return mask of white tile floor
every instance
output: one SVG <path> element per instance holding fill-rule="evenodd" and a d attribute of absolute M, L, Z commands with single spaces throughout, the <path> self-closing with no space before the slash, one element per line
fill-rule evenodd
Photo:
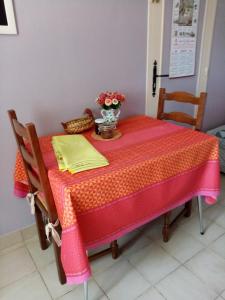
<path fill-rule="evenodd" d="M 89 283 L 89 300 L 96 300 L 179 300 L 225 300 L 225 176 L 222 176 L 222 191 L 217 204 L 210 207 L 204 205 L 204 219 L 207 230 L 204 236 L 199 235 L 199 226 L 196 205 L 191 218 L 180 220 L 168 243 L 163 243 L 161 235 L 162 219 L 157 220 L 131 233 L 119 240 L 120 245 L 123 252 L 119 259 L 113 261 L 110 255 L 97 260 L 92 263 L 93 276 Z M 36 233 L 35 227 L 31 226 L 23 231 L 0 237 L 0 300 L 47 300 L 51 299 L 64 300 L 83 300 L 83 286 L 61 286 L 58 282 L 52 247 L 44 252 L 40 250 Z"/>

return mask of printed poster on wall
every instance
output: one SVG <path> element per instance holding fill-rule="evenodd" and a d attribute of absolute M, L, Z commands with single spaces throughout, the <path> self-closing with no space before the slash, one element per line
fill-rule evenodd
<path fill-rule="evenodd" d="M 197 41 L 197 30 L 198 16 L 200 0 L 173 0 L 173 6 L 172 29 L 171 43 L 170 56 L 170 60 L 169 77 L 171 78 L 189 76 L 194 75 L 195 69 L 196 39 Z"/>

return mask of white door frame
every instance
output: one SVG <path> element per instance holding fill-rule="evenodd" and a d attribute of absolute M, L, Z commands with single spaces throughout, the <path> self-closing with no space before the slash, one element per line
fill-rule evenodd
<path fill-rule="evenodd" d="M 201 91 L 202 92 L 206 92 L 207 91 L 207 87 L 208 75 L 210 63 L 213 37 L 215 23 L 215 19 L 217 7 L 217 0 L 206 0 L 205 3 L 205 10 L 204 14 L 203 27 L 201 39 L 201 45 L 199 57 L 199 64 L 197 76 L 196 89 L 196 95 L 199 95 Z"/>
<path fill-rule="evenodd" d="M 159 76 L 157 83 L 158 88 L 157 89 L 155 97 L 152 96 L 152 83 L 153 63 L 156 58 L 158 65 L 158 72 L 161 73 L 163 46 L 164 24 L 165 0 L 153 1 L 155 0 L 148 0 L 148 18 L 147 41 L 147 50 L 146 83 L 146 100 L 145 111 L 146 115 L 149 115 L 155 117 L 157 113 L 158 93 L 159 88 L 161 85 L 161 80 Z M 207 84 L 209 67 L 210 63 L 212 43 L 214 30 L 216 12 L 217 4 L 217 0 L 205 0 L 205 10 L 203 23 L 203 27 L 201 39 L 201 45 L 199 57 L 199 64 L 197 72 L 196 87 L 196 95 L 203 91 L 207 91 Z"/>
<path fill-rule="evenodd" d="M 152 0 L 148 0 L 148 18 L 147 41 L 147 63 L 146 70 L 147 68 L 146 81 L 146 100 L 145 111 L 146 115 L 149 115 L 155 117 L 157 112 L 157 103 L 156 99 L 158 98 L 158 89 L 157 89 L 155 97 L 152 96 L 152 90 L 153 66 L 154 60 L 157 60 L 158 66 L 158 72 L 161 73 L 163 46 L 164 22 L 164 16 L 165 0 L 154 1 Z M 161 83 L 160 77 L 157 82 L 159 87 Z"/>

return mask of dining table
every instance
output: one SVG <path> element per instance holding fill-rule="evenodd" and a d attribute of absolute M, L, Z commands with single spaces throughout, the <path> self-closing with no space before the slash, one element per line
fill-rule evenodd
<path fill-rule="evenodd" d="M 52 135 L 44 136 L 39 138 L 41 148 L 56 206 L 59 220 L 62 228 L 61 241 L 61 258 L 68 284 L 79 284 L 85 282 L 91 275 L 91 269 L 87 255 L 87 251 L 118 239 L 133 230 L 147 223 L 173 209 L 189 201 L 196 196 L 204 196 L 205 201 L 211 205 L 215 202 L 220 190 L 220 176 L 218 154 L 218 140 L 213 136 L 184 127 L 143 115 L 137 115 L 120 120 L 117 128 L 122 135 L 117 139 L 107 140 L 95 140 L 92 129 L 82 134 L 108 161 L 110 165 L 72 174 L 68 171 L 60 172 L 52 145 Z M 17 153 L 14 176 L 14 191 L 17 196 L 24 197 L 27 192 L 27 182 L 22 160 L 19 153 Z"/>

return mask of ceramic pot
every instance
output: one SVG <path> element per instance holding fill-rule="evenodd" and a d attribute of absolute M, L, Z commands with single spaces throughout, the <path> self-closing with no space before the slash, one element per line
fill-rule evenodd
<path fill-rule="evenodd" d="M 101 114 L 105 122 L 108 123 L 117 122 L 120 114 L 120 110 L 118 109 L 111 109 L 107 110 L 103 109 L 101 110 Z"/>

